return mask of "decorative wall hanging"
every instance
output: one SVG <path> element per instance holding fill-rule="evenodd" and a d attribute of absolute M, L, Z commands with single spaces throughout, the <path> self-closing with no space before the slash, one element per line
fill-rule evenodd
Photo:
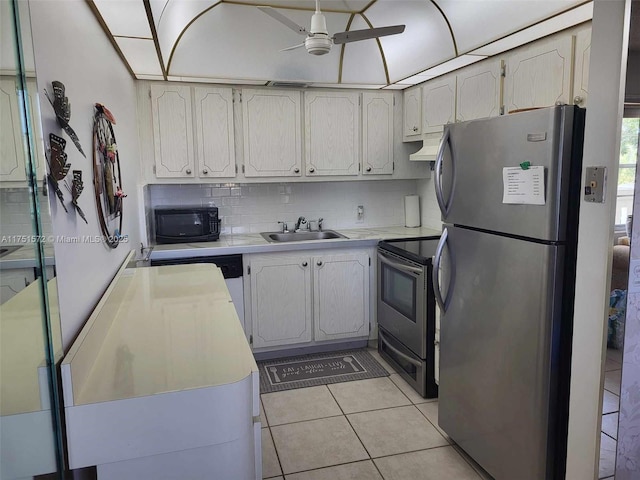
<path fill-rule="evenodd" d="M 84 213 L 78 204 L 78 198 L 82 192 L 84 188 L 82 177 L 82 170 L 72 170 L 73 178 L 71 185 L 70 186 L 68 180 L 65 181 L 66 186 L 72 196 L 72 204 L 75 208 L 77 212 L 84 221 L 88 224 L 88 222 Z"/>
<path fill-rule="evenodd" d="M 75 132 L 68 123 L 71 116 L 71 107 L 70 103 L 65 95 L 65 87 L 63 83 L 58 81 L 52 81 L 53 93 L 53 100 L 45 88 L 45 94 L 54 109 L 58 123 L 64 130 L 72 140 L 79 151 L 86 159 L 86 156 L 82 149 L 80 142 Z"/>
<path fill-rule="evenodd" d="M 113 126 L 116 122 L 110 111 L 101 104 L 95 103 L 93 138 L 93 176 L 98 217 L 103 235 L 108 246 L 115 249 L 118 245 L 122 234 L 123 208 L 122 210 L 123 200 L 126 196 L 121 187 L 122 183 L 119 156 Z M 117 228 L 112 228 L 113 224 L 117 224 Z"/>
<path fill-rule="evenodd" d="M 47 161 L 49 165 L 49 172 L 47 176 L 62 206 L 67 213 L 68 211 L 64 203 L 64 197 L 62 192 L 59 187 L 59 182 L 63 180 L 69 171 L 71 164 L 67 162 L 67 155 L 64 151 L 66 144 L 66 140 L 52 133 L 49 136 L 49 142 L 50 146 Z"/>

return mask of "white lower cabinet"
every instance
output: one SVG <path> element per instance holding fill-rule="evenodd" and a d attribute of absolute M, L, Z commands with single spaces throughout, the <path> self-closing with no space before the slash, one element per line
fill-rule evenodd
<path fill-rule="evenodd" d="M 330 254 L 322 252 L 244 255 L 244 261 L 248 269 L 245 278 L 245 314 L 251 314 L 252 344 L 254 349 L 344 339 L 365 338 L 369 335 L 371 306 L 370 292 L 371 278 L 370 256 L 368 250 L 356 250 Z"/>
<path fill-rule="evenodd" d="M 311 259 L 307 256 L 290 256 L 275 255 L 266 257 L 260 257 L 250 260 L 250 292 L 253 344 L 254 348 L 310 342 L 312 338 L 311 315 Z"/>
<path fill-rule="evenodd" d="M 364 336 L 369 335 L 369 256 L 362 253 L 350 255 L 327 255 L 313 258 L 313 303 L 314 339 L 319 341 Z"/>

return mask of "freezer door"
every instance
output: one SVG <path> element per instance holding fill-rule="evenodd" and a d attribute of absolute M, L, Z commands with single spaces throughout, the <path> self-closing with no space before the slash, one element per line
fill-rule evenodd
<path fill-rule="evenodd" d="M 515 235 L 551 241 L 561 241 L 565 240 L 570 185 L 580 181 L 580 155 L 571 170 L 573 120 L 579 116 L 572 106 L 558 106 L 492 118 L 447 125 L 441 150 L 442 160 L 437 163 L 436 192 L 442 211 L 442 218 L 445 223 L 462 225 Z M 533 166 L 543 166 L 545 170 L 545 205 L 503 204 L 503 167 L 517 167 L 527 161 Z"/>
<path fill-rule="evenodd" d="M 560 314 L 562 258 L 564 254 L 563 247 L 552 246 L 448 226 L 447 252 L 442 259 L 443 277 L 455 278 L 449 286 L 452 297 L 441 318 L 439 405 L 439 424 L 462 448 L 497 480 L 538 480 L 552 477 L 547 475 L 548 435 L 555 435 L 550 426 L 553 405 L 552 356 L 552 338 L 556 335 Z M 454 267 L 456 276 L 443 275 Z"/>

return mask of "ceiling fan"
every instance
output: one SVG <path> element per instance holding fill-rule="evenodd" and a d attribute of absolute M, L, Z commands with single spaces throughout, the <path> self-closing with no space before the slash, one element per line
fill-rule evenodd
<path fill-rule="evenodd" d="M 337 33 L 330 37 L 327 30 L 325 17 L 320 10 L 319 5 L 319 0 L 316 0 L 316 9 L 311 20 L 311 26 L 309 32 L 306 28 L 299 25 L 270 6 L 257 6 L 260 10 L 286 26 L 297 33 L 306 36 L 304 43 L 283 49 L 281 51 L 293 50 L 302 47 L 306 47 L 308 53 L 315 55 L 323 55 L 328 53 L 331 49 L 332 44 L 342 44 L 369 39 L 402 33 L 405 29 L 405 25 L 399 25 L 342 32 Z"/>

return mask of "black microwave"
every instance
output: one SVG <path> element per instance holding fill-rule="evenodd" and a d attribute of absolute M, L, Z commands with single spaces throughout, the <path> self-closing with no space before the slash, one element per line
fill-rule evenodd
<path fill-rule="evenodd" d="M 220 230 L 220 223 L 217 207 L 163 207 L 155 209 L 155 235 L 157 244 L 203 242 L 214 241 L 219 238 Z"/>

